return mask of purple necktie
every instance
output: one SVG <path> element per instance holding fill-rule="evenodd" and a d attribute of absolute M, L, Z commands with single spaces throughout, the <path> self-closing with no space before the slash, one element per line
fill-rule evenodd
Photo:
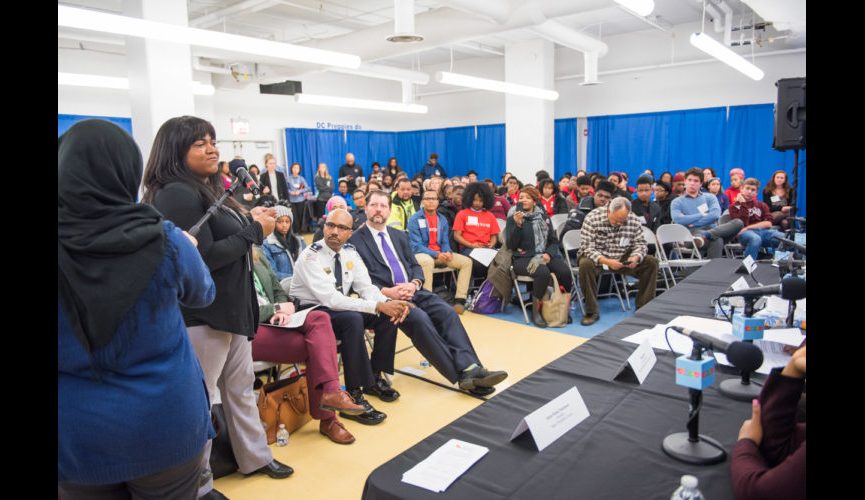
<path fill-rule="evenodd" d="M 383 232 L 379 232 L 379 236 L 381 240 L 382 246 L 387 262 L 393 273 L 394 284 L 404 283 L 406 281 L 401 269 L 399 261 L 393 251 L 388 244 Z"/>

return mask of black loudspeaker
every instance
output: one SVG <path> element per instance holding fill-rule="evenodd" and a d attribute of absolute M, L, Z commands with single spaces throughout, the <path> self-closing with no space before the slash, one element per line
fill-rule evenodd
<path fill-rule="evenodd" d="M 777 80 L 778 96 L 775 111 L 775 123 L 773 143 L 773 148 L 777 150 L 802 149 L 806 148 L 806 79 L 802 77 Z"/>
<path fill-rule="evenodd" d="M 284 81 L 284 82 L 273 84 L 260 84 L 260 94 L 293 95 L 297 93 L 302 93 L 302 85 L 300 81 Z"/>

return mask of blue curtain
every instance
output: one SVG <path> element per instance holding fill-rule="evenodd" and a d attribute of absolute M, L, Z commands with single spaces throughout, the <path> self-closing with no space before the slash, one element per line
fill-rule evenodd
<path fill-rule="evenodd" d="M 772 149 L 774 130 L 774 104 L 766 104 L 735 106 L 730 107 L 729 120 L 726 139 L 728 146 L 723 172 L 718 172 L 725 187 L 729 186 L 729 170 L 738 167 L 745 171 L 746 177 L 755 177 L 761 182 L 761 190 L 770 181 L 774 170 L 786 170 L 791 188 L 793 184 L 793 168 L 795 161 L 794 151 L 790 150 L 782 152 Z M 799 155 L 799 163 L 797 199 L 798 214 L 804 217 L 806 207 L 805 198 L 806 159 L 805 150 L 800 150 Z"/>
<path fill-rule="evenodd" d="M 650 168 L 657 174 L 665 170 L 675 171 L 684 170 L 693 166 L 711 166 L 718 169 L 724 162 L 724 134 L 726 123 L 726 108 L 708 108 L 704 109 L 598 117 L 588 117 L 589 135 L 587 162 L 587 169 L 607 174 L 612 171 L 623 171 L 627 173 L 632 184 L 645 169 Z"/>
<path fill-rule="evenodd" d="M 66 130 L 79 121 L 90 119 L 102 119 L 114 123 L 122 128 L 132 135 L 132 125 L 131 118 L 121 117 L 98 116 L 78 115 L 58 114 L 58 137 L 67 131 Z"/>
<path fill-rule="evenodd" d="M 577 139 L 576 135 L 577 123 L 577 118 L 570 118 L 566 119 L 559 119 L 554 121 L 554 171 L 550 173 L 554 179 L 558 179 L 566 172 L 576 173 L 577 167 Z"/>
<path fill-rule="evenodd" d="M 346 144 L 348 152 L 352 152 L 355 156 L 356 162 L 363 167 L 365 176 L 368 177 L 372 170 L 371 166 L 373 162 L 379 162 L 383 170 L 386 167 L 388 158 L 392 156 L 396 156 L 397 150 L 397 132 L 359 131 L 347 131 L 347 139 Z"/>
<path fill-rule="evenodd" d="M 445 135 L 445 143 L 444 150 L 446 157 L 442 154 L 442 151 L 438 151 L 440 156 L 439 160 L 446 169 L 448 176 L 463 175 L 470 170 L 474 169 L 475 155 L 475 126 L 468 126 L 466 127 L 457 127 L 444 129 Z"/>
<path fill-rule="evenodd" d="M 474 168 L 478 173 L 478 179 L 491 178 L 497 184 L 501 181 L 501 177 L 506 170 L 505 124 L 496 124 L 494 125 L 481 125 L 477 126 L 477 137 L 475 145 L 474 158 Z"/>
<path fill-rule="evenodd" d="M 398 161 L 398 165 L 408 174 L 410 178 L 422 167 L 431 151 L 427 150 L 424 143 L 425 135 L 424 131 L 397 132 L 397 151 L 396 156 Z"/>
<path fill-rule="evenodd" d="M 348 151 L 345 143 L 343 130 L 332 130 L 289 128 L 285 130 L 286 136 L 286 158 L 289 165 L 295 162 L 301 163 L 301 172 L 303 176 L 312 187 L 315 175 L 319 163 L 323 162 L 327 164 L 330 175 L 336 179 L 340 167 L 344 162 L 344 156 Z"/>

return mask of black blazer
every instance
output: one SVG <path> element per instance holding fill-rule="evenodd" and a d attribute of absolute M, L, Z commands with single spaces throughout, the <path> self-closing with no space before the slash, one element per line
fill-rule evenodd
<path fill-rule="evenodd" d="M 198 243 L 197 248 L 209 270 L 216 287 L 216 297 L 212 304 L 204 308 L 191 308 L 181 307 L 186 326 L 208 325 L 215 329 L 253 338 L 258 321 L 259 310 L 250 265 L 249 254 L 252 244 L 261 244 L 263 240 L 262 226 L 242 216 L 235 217 L 225 209 L 220 209 L 201 229 L 197 235 Z M 182 182 L 169 182 L 155 194 L 153 206 L 181 229 L 189 230 L 205 213 L 210 206 L 192 187 Z"/>
<path fill-rule="evenodd" d="M 289 200 L 289 194 L 286 179 L 283 173 L 275 170 L 277 181 L 277 187 L 276 192 L 278 195 L 280 200 Z M 270 178 L 269 173 L 266 171 L 260 175 L 260 186 L 262 189 L 266 186 L 270 188 L 271 191 L 274 191 L 274 187 L 270 185 Z"/>
<path fill-rule="evenodd" d="M 372 283 L 380 288 L 394 286 L 390 269 L 380 252 L 372 234 L 365 223 L 361 228 L 354 232 L 349 240 L 355 247 L 362 259 L 368 270 Z M 415 259 L 414 254 L 411 250 L 407 233 L 390 227 L 386 227 L 388 234 L 395 247 L 395 251 L 407 273 L 407 281 L 418 279 L 423 283 L 424 278 L 422 269 Z"/>

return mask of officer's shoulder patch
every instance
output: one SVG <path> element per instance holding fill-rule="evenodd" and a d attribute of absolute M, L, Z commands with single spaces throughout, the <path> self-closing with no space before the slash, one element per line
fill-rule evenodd
<path fill-rule="evenodd" d="M 317 252 L 323 248 L 319 242 L 314 242 L 316 243 L 312 243 L 309 247 L 310 248 L 312 252 Z"/>
<path fill-rule="evenodd" d="M 356 248 L 353 244 L 349 243 L 345 243 L 343 246 L 343 248 L 352 250 L 356 250 Z"/>

